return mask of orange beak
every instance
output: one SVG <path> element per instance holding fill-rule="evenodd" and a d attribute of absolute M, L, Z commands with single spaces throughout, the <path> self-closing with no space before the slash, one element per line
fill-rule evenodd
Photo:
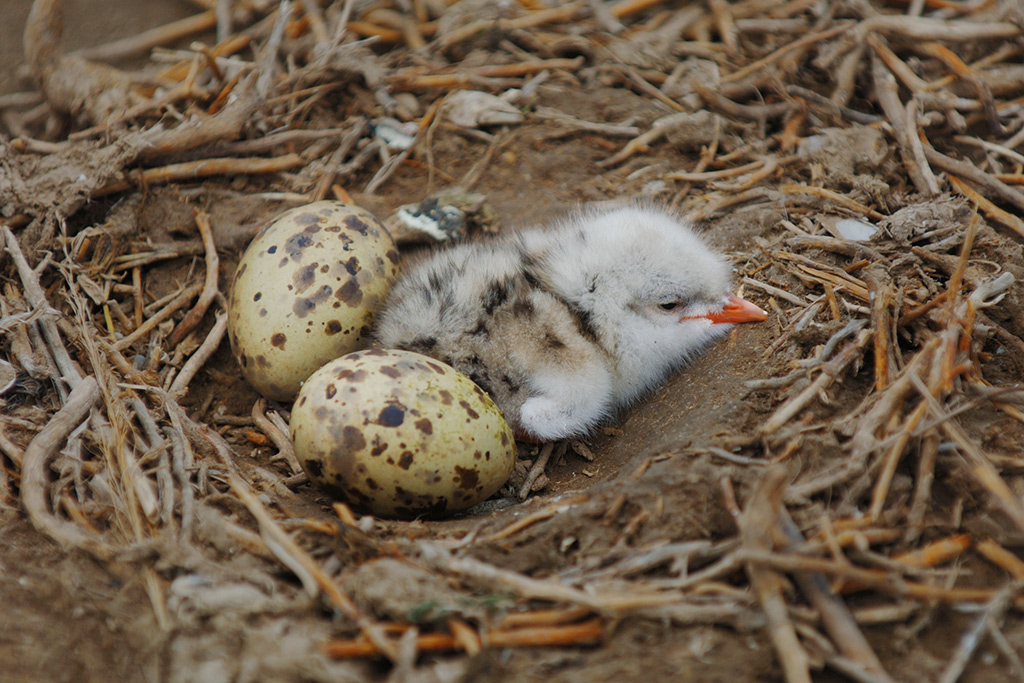
<path fill-rule="evenodd" d="M 767 312 L 750 302 L 734 295 L 730 295 L 724 307 L 720 310 L 710 312 L 700 317 L 707 318 L 713 323 L 739 323 L 763 321 L 767 319 Z"/>

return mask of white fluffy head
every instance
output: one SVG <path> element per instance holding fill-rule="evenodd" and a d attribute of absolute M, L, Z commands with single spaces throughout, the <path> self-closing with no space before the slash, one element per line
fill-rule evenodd
<path fill-rule="evenodd" d="M 590 315 L 605 347 L 614 355 L 618 371 L 617 402 L 629 402 L 689 359 L 700 348 L 729 329 L 730 325 L 716 324 L 699 316 L 721 308 L 729 292 L 730 268 L 689 226 L 661 210 L 642 206 L 629 206 L 605 211 L 593 210 L 574 216 L 548 233 L 533 232 L 522 235 L 529 250 L 541 253 L 549 286 Z"/>

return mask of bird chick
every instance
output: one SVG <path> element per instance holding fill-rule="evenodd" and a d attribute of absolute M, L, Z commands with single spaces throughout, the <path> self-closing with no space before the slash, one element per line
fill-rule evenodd
<path fill-rule="evenodd" d="M 583 211 L 547 229 L 528 229 L 487 241 L 472 242 L 442 249 L 413 265 L 394 287 L 376 326 L 376 338 L 382 346 L 419 352 L 444 361 L 470 377 L 493 398 L 520 439 L 544 441 L 582 435 L 616 411 L 653 389 L 709 342 L 727 332 L 733 323 L 764 320 L 768 314 L 749 302 L 729 294 L 730 267 L 687 226 L 656 208 L 634 207 Z"/>

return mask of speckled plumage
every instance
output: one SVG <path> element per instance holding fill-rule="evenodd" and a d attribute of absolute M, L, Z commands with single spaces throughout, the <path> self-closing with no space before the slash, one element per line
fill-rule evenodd
<path fill-rule="evenodd" d="M 658 384 L 706 344 L 732 327 L 700 317 L 725 305 L 730 278 L 728 265 L 685 225 L 662 211 L 641 206 L 578 213 L 548 229 L 527 229 L 494 239 L 443 248 L 410 267 L 393 289 L 376 326 L 376 339 L 385 347 L 412 350 L 440 359 L 466 374 L 490 394 L 520 437 L 548 440 L 584 434 L 617 409 L 628 404 Z"/>

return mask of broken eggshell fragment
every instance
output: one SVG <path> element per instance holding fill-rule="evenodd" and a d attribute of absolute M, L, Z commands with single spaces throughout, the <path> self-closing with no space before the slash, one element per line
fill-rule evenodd
<path fill-rule="evenodd" d="M 382 304 L 397 277 L 399 257 L 393 238 L 374 216 L 360 207 L 335 201 L 321 201 L 287 210 L 255 236 L 242 256 L 234 277 L 229 302 L 229 332 L 232 350 L 247 381 L 265 397 L 285 401 L 293 399 L 304 380 L 326 362 L 367 345 L 367 337 L 373 317 Z"/>
<path fill-rule="evenodd" d="M 457 513 L 487 499 L 499 489 L 511 474 L 517 456 L 512 431 L 494 402 L 466 376 L 437 360 L 409 351 L 372 349 L 348 354 L 322 367 L 305 382 L 292 410 L 290 426 L 296 455 L 311 480 L 333 497 L 378 516 L 408 518 L 419 516 L 438 517 Z"/>
<path fill-rule="evenodd" d="M 423 242 L 448 242 L 464 237 L 469 233 L 471 228 L 487 230 L 492 230 L 496 217 L 493 209 L 487 201 L 485 195 L 465 191 L 458 187 L 451 187 L 440 191 L 416 203 L 401 206 L 385 223 L 395 240 L 401 244 Z"/>

